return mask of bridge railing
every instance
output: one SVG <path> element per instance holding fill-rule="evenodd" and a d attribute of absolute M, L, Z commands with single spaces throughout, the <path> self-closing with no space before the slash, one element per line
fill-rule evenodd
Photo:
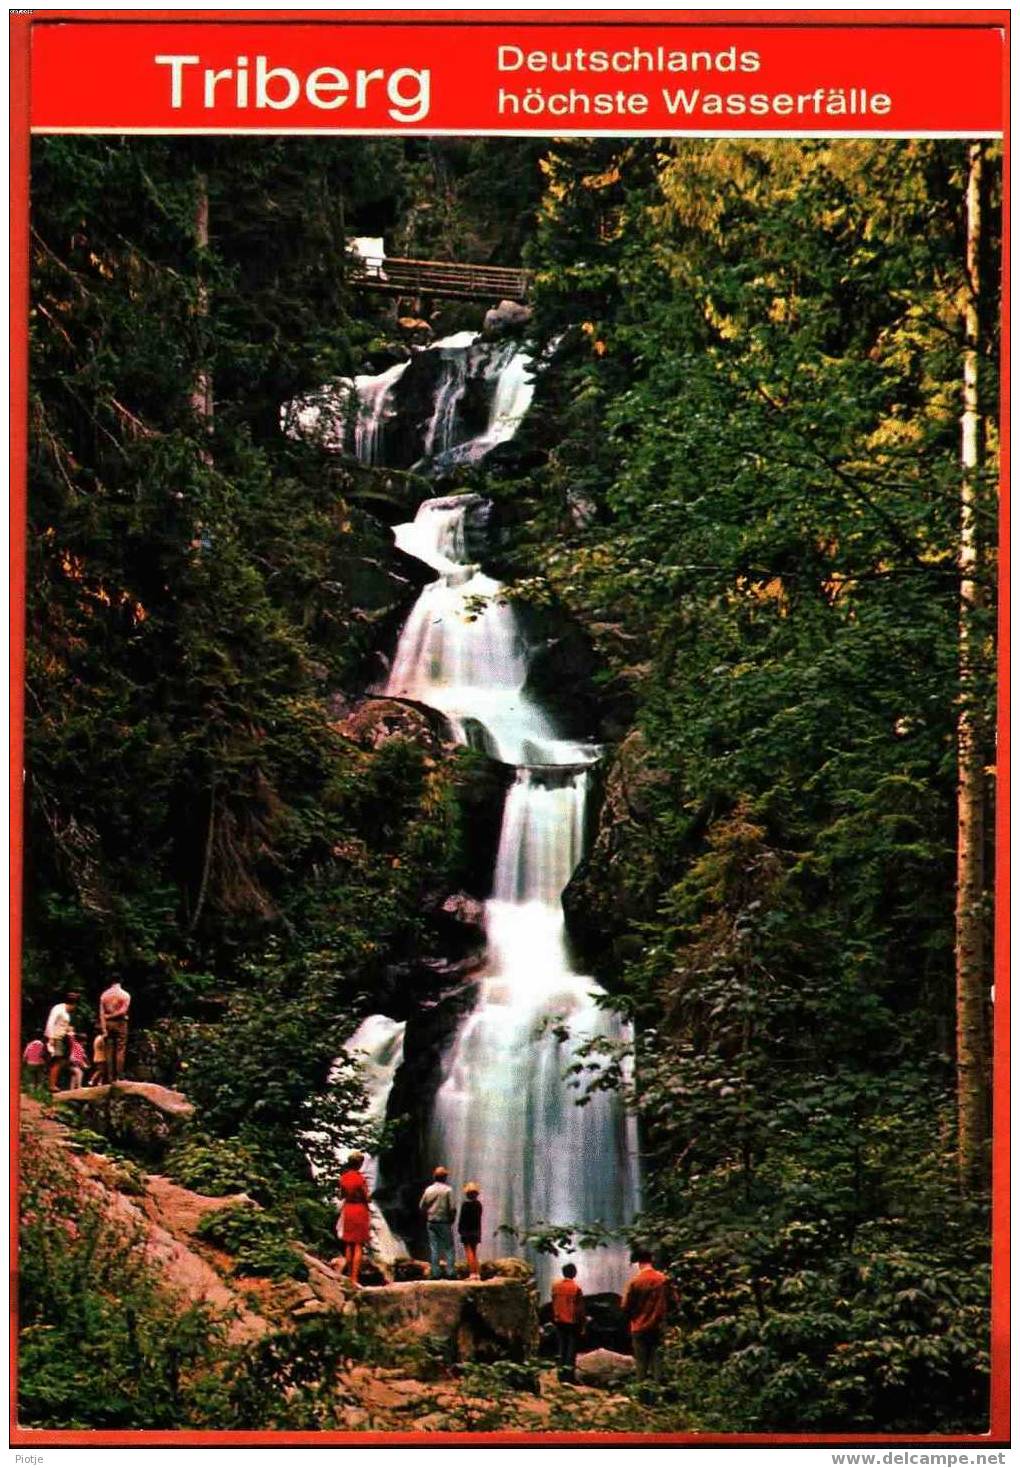
<path fill-rule="evenodd" d="M 530 290 L 531 272 L 520 268 L 422 260 L 397 257 L 369 257 L 348 255 L 348 271 L 351 281 L 364 287 L 399 294 L 427 294 L 469 298 L 526 300 Z"/>

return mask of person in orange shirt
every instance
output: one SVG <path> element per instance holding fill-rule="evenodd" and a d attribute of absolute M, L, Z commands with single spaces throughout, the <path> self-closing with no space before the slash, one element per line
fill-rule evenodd
<path fill-rule="evenodd" d="M 552 1319 L 556 1330 L 559 1356 L 559 1380 L 569 1382 L 575 1382 L 575 1365 L 579 1342 L 584 1328 L 586 1317 L 583 1292 L 576 1282 L 577 1268 L 572 1262 L 563 1265 L 562 1278 L 554 1283 L 551 1289 Z"/>
<path fill-rule="evenodd" d="M 635 1256 L 639 1270 L 626 1285 L 621 1301 L 621 1308 L 628 1321 L 635 1361 L 637 1382 L 650 1378 L 659 1379 L 659 1353 L 666 1319 L 668 1282 L 667 1276 L 655 1268 L 651 1251 L 643 1250 Z"/>

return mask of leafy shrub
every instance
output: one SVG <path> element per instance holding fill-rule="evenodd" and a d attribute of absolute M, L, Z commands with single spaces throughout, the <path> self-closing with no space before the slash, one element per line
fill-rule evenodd
<path fill-rule="evenodd" d="M 242 1204 L 207 1214 L 196 1228 L 196 1236 L 234 1256 L 236 1274 L 266 1276 L 273 1279 L 303 1279 L 307 1277 L 307 1268 L 289 1241 L 281 1222 L 273 1215 L 257 1207 Z"/>
<path fill-rule="evenodd" d="M 268 1201 L 273 1190 L 266 1174 L 267 1166 L 250 1147 L 236 1141 L 197 1134 L 184 1139 L 172 1149 L 165 1162 L 165 1171 L 172 1180 L 183 1186 L 208 1196 L 223 1196 L 243 1192 L 262 1202 Z"/>

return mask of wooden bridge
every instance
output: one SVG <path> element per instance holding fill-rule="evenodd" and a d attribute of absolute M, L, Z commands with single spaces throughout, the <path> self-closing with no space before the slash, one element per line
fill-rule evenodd
<path fill-rule="evenodd" d="M 521 268 L 432 261 L 385 256 L 373 257 L 351 253 L 347 257 L 349 282 L 360 288 L 401 296 L 458 298 L 496 302 L 502 300 L 527 301 L 533 273 Z"/>

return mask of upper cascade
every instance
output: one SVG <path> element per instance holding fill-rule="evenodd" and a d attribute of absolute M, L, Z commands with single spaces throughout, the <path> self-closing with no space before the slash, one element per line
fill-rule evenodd
<path fill-rule="evenodd" d="M 470 507 L 485 504 L 476 494 L 427 499 L 418 510 L 415 521 L 395 528 L 396 545 L 438 570 L 439 578 L 423 589 L 400 634 L 389 677 L 382 693 L 421 701 L 444 712 L 460 742 L 480 747 L 503 762 L 519 766 L 585 766 L 599 757 L 594 744 L 560 738 L 552 719 L 527 692 L 528 648 L 517 613 L 502 584 L 482 572 L 478 564 L 467 561 L 466 513 Z"/>
<path fill-rule="evenodd" d="M 512 438 L 532 401 L 534 356 L 528 345 L 484 341 L 476 331 L 461 331 L 440 339 L 425 348 L 413 348 L 409 360 L 393 364 L 381 372 L 340 379 L 281 407 L 281 422 L 290 436 L 312 438 L 328 448 L 349 452 L 366 465 L 416 469 L 424 473 L 480 462 L 492 449 Z"/>

